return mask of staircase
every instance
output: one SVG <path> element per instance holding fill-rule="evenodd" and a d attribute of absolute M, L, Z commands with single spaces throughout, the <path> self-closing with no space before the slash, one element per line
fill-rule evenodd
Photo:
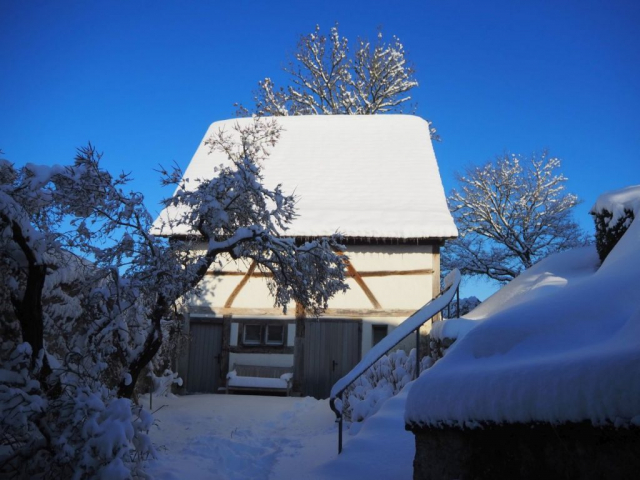
<path fill-rule="evenodd" d="M 459 305 L 459 286 L 461 278 L 460 272 L 456 269 L 447 275 L 444 280 L 444 289 L 439 295 L 430 301 L 399 325 L 388 335 L 373 347 L 349 373 L 337 381 L 332 388 L 330 396 L 330 406 L 336 417 L 339 426 L 338 453 L 342 452 L 342 441 L 343 419 L 341 408 L 335 405 L 339 399 L 342 406 L 342 395 L 348 387 L 373 365 L 378 360 L 415 331 L 416 337 L 416 346 L 415 379 L 420 375 L 420 327 L 448 307 L 456 296 Z"/>

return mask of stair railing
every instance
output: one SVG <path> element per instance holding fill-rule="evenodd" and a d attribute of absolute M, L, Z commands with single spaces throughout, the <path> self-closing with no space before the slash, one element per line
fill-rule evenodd
<path fill-rule="evenodd" d="M 415 331 L 416 335 L 416 365 L 414 373 L 416 379 L 420 374 L 420 327 L 428 321 L 450 306 L 455 295 L 457 299 L 457 311 L 460 312 L 459 297 L 460 272 L 456 269 L 449 273 L 444 280 L 444 288 L 442 292 L 409 317 L 378 343 L 374 345 L 356 366 L 346 375 L 336 382 L 332 388 L 330 396 L 330 407 L 336 416 L 336 421 L 339 425 L 338 432 L 338 454 L 342 452 L 343 415 L 341 410 L 336 405 L 336 399 L 340 401 L 343 406 L 342 396 L 346 389 L 352 384 L 376 362 L 393 348 Z"/>

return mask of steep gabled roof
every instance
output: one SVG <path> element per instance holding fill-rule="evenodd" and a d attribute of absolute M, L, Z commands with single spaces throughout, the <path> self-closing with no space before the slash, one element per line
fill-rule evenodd
<path fill-rule="evenodd" d="M 295 192 L 298 199 L 297 210 L 299 215 L 286 234 L 297 237 L 311 237 L 329 235 L 338 232 L 347 237 L 409 239 L 436 239 L 456 237 L 457 231 L 447 206 L 443 187 L 431 142 L 428 122 L 416 116 L 394 115 L 355 116 L 310 116 L 278 117 L 277 122 L 283 129 L 279 141 L 264 164 L 264 176 L 267 187 L 282 184 L 285 192 Z M 211 178 L 214 174 L 214 167 L 226 161 L 221 152 L 212 152 L 202 141 L 185 173 L 188 179 Z M 215 122 L 209 127 L 205 139 L 221 129 L 232 132 L 234 124 L 253 121 L 245 118 Z M 156 232 L 165 235 L 188 234 L 189 226 L 159 231 L 159 218 L 154 225 Z M 165 209 L 160 217 L 172 215 L 171 209 Z"/>

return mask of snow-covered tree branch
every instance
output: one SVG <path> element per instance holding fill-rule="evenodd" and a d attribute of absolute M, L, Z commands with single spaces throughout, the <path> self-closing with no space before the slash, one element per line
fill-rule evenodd
<path fill-rule="evenodd" d="M 345 289 L 342 257 L 333 252 L 340 248 L 333 237 L 300 244 L 285 236 L 288 226 L 295 217 L 295 197 L 284 193 L 280 185 L 271 190 L 263 185 L 262 163 L 268 160 L 269 147 L 275 144 L 280 134 L 280 129 L 274 119 L 256 119 L 246 127 L 236 126 L 233 132 L 220 131 L 205 142 L 211 149 L 224 152 L 228 159 L 227 164 L 216 167 L 216 176 L 211 179 L 184 179 L 180 172 L 165 172 L 165 182 L 179 184 L 174 196 L 165 201 L 165 206 L 173 206 L 180 214 L 167 221 L 167 226 L 192 225 L 194 229 L 192 237 L 172 242 L 174 250 L 186 251 L 194 246 L 193 242 L 204 241 L 208 247 L 203 255 L 185 266 L 189 289 L 197 284 L 215 259 L 221 255 L 227 255 L 235 259 L 242 258 L 254 260 L 259 268 L 268 270 L 272 274 L 270 284 L 276 305 L 285 308 L 290 301 L 298 302 L 310 313 L 316 315 L 326 308 L 328 299 L 336 293 Z M 195 183 L 198 187 L 190 188 Z"/>
<path fill-rule="evenodd" d="M 529 267 L 551 253 L 571 248 L 585 243 L 585 238 L 579 227 L 572 219 L 571 210 L 579 202 L 575 195 L 565 193 L 566 176 L 554 173 L 560 166 L 560 159 L 549 157 L 546 151 L 539 156 L 534 155 L 527 161 L 516 155 L 506 154 L 480 167 L 472 167 L 456 177 L 461 190 L 453 190 L 447 199 L 460 233 L 460 238 L 447 244 L 443 254 L 443 269 L 457 268 L 467 275 L 481 275 L 500 282 L 506 282 L 516 277 L 520 271 Z"/>
<path fill-rule="evenodd" d="M 0 348 L 0 432 L 0 473 L 20 477 L 51 469 L 63 476 L 68 469 L 79 478 L 95 477 L 128 478 L 140 471 L 139 459 L 154 452 L 144 432 L 150 426 L 150 417 L 129 402 L 139 379 L 151 364 L 164 368 L 158 355 L 167 349 L 168 335 L 179 335 L 181 298 L 193 291 L 213 264 L 223 256 L 249 259 L 270 272 L 269 283 L 276 305 L 285 308 L 292 301 L 314 314 L 322 312 L 332 294 L 345 289 L 343 258 L 334 252 L 340 248 L 332 237 L 301 244 L 285 236 L 287 227 L 295 216 L 295 198 L 278 187 L 269 190 L 262 182 L 262 162 L 268 161 L 269 150 L 281 132 L 275 121 L 257 120 L 233 132 L 221 132 L 207 141 L 211 148 L 227 152 L 228 163 L 212 169 L 209 179 L 183 179 L 179 170 L 163 171 L 163 184 L 178 184 L 176 194 L 164 202 L 182 213 L 171 221 L 193 226 L 193 233 L 172 241 L 152 234 L 152 221 L 140 193 L 125 191 L 128 175 L 112 176 L 100 167 L 100 154 L 91 146 L 80 149 L 72 166 L 40 166 L 28 164 L 20 168 L 0 159 L 0 262 L 2 337 Z M 116 420 L 124 424 L 121 437 L 102 438 Z"/>
<path fill-rule="evenodd" d="M 126 399 L 117 400 L 108 378 L 123 373 L 116 356 L 129 347 L 120 337 L 122 321 L 105 293 L 110 290 L 110 271 L 77 256 L 80 252 L 98 257 L 100 242 L 117 240 L 108 234 L 109 225 L 99 212 L 108 212 L 113 218 L 124 219 L 122 199 L 131 199 L 119 191 L 127 176 L 114 178 L 98 167 L 99 156 L 92 146 L 80 150 L 73 165 L 36 166 L 30 163 L 19 169 L 6 160 L 0 160 L 0 277 L 3 302 L 0 311 L 3 335 L 0 350 L 0 473 L 5 478 L 59 477 L 92 478 L 99 476 L 128 478 L 141 472 L 139 459 L 154 452 L 145 433 L 151 425 L 151 417 Z"/>
<path fill-rule="evenodd" d="M 348 39 L 339 35 L 337 25 L 332 27 L 328 36 L 322 33 L 318 25 L 311 34 L 301 36 L 292 58 L 284 69 L 290 80 L 290 85 L 278 88 L 269 76 L 260 82 L 254 96 L 255 108 L 250 110 L 239 105 L 239 114 L 243 116 L 250 114 L 265 116 L 332 114 L 359 114 L 404 113 L 410 99 L 410 90 L 418 86 L 413 67 L 406 61 L 404 46 L 395 35 L 389 44 L 383 40 L 382 32 L 378 32 L 375 43 L 359 39 L 355 52 L 351 55 Z M 432 138 L 438 139 L 435 128 L 431 128 Z"/>

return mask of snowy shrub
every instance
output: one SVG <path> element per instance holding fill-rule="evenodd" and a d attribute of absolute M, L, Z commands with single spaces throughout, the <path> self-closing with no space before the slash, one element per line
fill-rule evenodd
<path fill-rule="evenodd" d="M 476 296 L 460 298 L 460 312 L 457 311 L 458 307 L 457 303 L 454 299 L 449 305 L 443 312 L 446 316 L 446 318 L 457 318 L 462 316 L 468 313 L 479 305 L 481 302 Z"/>
<path fill-rule="evenodd" d="M 386 400 L 399 393 L 406 384 L 414 379 L 416 350 L 412 349 L 408 356 L 404 350 L 398 350 L 382 357 L 348 387 L 343 394 L 342 410 L 344 421 L 351 422 L 350 429 L 351 433 L 357 433 L 363 421 L 377 412 Z M 428 368 L 432 365 L 430 357 L 424 357 L 421 362 L 421 370 Z"/>
<path fill-rule="evenodd" d="M 138 406 L 134 406 L 129 399 L 118 398 L 110 391 L 92 391 L 88 386 L 70 388 L 68 396 L 59 399 L 52 405 L 59 414 L 55 426 L 59 429 L 53 444 L 55 468 L 62 472 L 67 471 L 75 478 L 87 478 L 126 479 L 132 476 L 144 476 L 141 463 L 150 455 L 154 456 L 154 450 L 147 433 L 152 424 L 152 415 Z"/>
<path fill-rule="evenodd" d="M 429 343 L 429 356 L 433 364 L 434 363 L 444 357 L 448 350 L 451 345 L 455 342 L 456 338 L 435 338 L 432 336 L 430 336 Z"/>
<path fill-rule="evenodd" d="M 23 460 L 24 453 L 32 455 L 31 463 L 38 463 L 38 452 L 45 443 L 43 435 L 33 435 L 32 431 L 37 429 L 34 424 L 38 418 L 42 417 L 48 405 L 40 390 L 40 383 L 30 376 L 31 347 L 27 344 L 21 344 L 16 347 L 3 362 L 0 372 L 0 477 L 27 477 L 26 464 Z"/>
<path fill-rule="evenodd" d="M 626 231 L 635 217 L 632 209 L 624 208 L 623 210 L 624 214 L 614 218 L 613 213 L 606 209 L 603 209 L 592 213 L 595 224 L 595 231 L 596 248 L 602 263 Z"/>
<path fill-rule="evenodd" d="M 156 396 L 167 396 L 171 394 L 171 388 L 173 385 L 182 386 L 183 382 L 178 373 L 167 368 L 161 375 L 157 376 L 150 370 L 149 375 L 152 385 L 152 393 Z"/>
<path fill-rule="evenodd" d="M 0 477 L 5 478 L 123 478 L 142 477 L 142 461 L 155 453 L 146 434 L 152 422 L 150 414 L 133 405 L 130 400 L 117 398 L 116 390 L 123 361 L 118 359 L 124 350 L 124 335 L 132 330 L 123 318 L 115 319 L 107 313 L 110 305 L 102 291 L 109 286 L 102 271 L 73 255 L 60 251 L 43 253 L 48 267 L 41 294 L 43 347 L 35 357 L 30 343 L 18 343 L 23 336 L 19 321 L 3 322 L 3 341 L 0 356 Z M 14 312 L 5 312 L 5 319 L 15 320 Z M 18 271 L 15 278 L 18 284 L 23 281 Z"/>
<path fill-rule="evenodd" d="M 78 364 L 64 370 L 55 364 L 47 379 L 55 388 L 42 389 L 42 384 L 31 376 L 32 349 L 24 342 L 13 350 L 0 371 L 0 477 L 5 478 L 60 478 L 83 479 L 98 478 L 113 479 L 144 478 L 141 461 L 156 454 L 147 434 L 152 422 L 152 415 L 127 399 L 117 398 L 114 391 L 102 386 L 89 375 L 84 377 L 78 375 Z M 42 371 L 41 358 L 37 363 Z M 50 358 L 49 363 L 56 364 L 55 360 Z"/>

